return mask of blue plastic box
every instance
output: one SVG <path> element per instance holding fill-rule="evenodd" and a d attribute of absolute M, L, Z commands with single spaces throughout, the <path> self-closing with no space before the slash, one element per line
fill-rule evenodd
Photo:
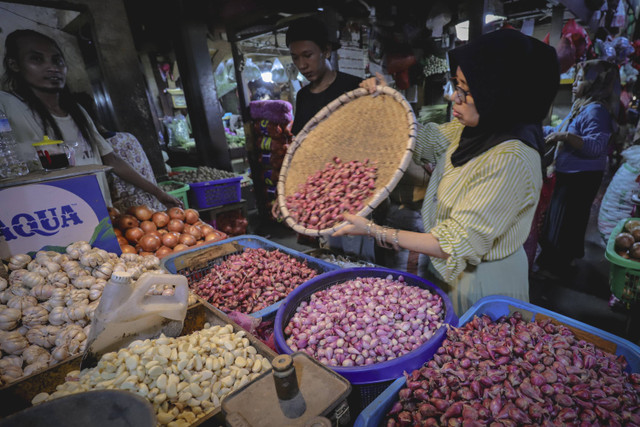
<path fill-rule="evenodd" d="M 190 191 L 193 196 L 193 203 L 196 208 L 203 209 L 228 204 L 239 202 L 241 199 L 241 185 L 242 176 L 227 178 L 218 180 L 190 183 Z"/>
<path fill-rule="evenodd" d="M 488 315 L 491 319 L 495 320 L 502 316 L 508 315 L 515 311 L 521 312 L 524 318 L 534 320 L 537 314 L 553 318 L 569 327 L 574 328 L 610 342 L 616 346 L 615 354 L 624 356 L 628 363 L 627 371 L 632 372 L 640 372 L 640 347 L 624 339 L 607 332 L 549 310 L 505 296 L 488 296 L 475 303 L 460 319 L 459 324 L 464 325 L 476 315 Z M 398 392 L 406 385 L 404 376 L 397 379 L 359 414 L 353 427 L 378 427 L 392 406 L 397 400 Z"/>
<path fill-rule="evenodd" d="M 208 260 L 206 266 L 195 270 L 189 269 L 180 262 L 187 255 L 202 252 L 206 249 L 228 243 L 234 242 L 245 248 L 261 248 L 269 251 L 278 250 L 300 261 L 306 262 L 309 267 L 315 270 L 320 274 L 339 269 L 339 266 L 321 260 L 255 235 L 242 235 L 218 241 L 205 245 L 166 256 L 162 260 L 162 264 L 167 271 L 174 274 L 181 274 L 187 277 L 189 284 L 198 280 L 207 275 L 213 266 L 222 263 L 229 255 L 240 253 L 240 251 L 229 254 Z M 260 318 L 267 318 L 274 315 L 284 299 L 259 311 L 249 314 L 253 317 Z"/>
<path fill-rule="evenodd" d="M 417 286 L 428 289 L 438 294 L 444 300 L 444 323 L 457 327 L 458 321 L 448 296 L 439 287 L 420 277 L 409 273 L 385 268 L 362 267 L 331 271 L 315 277 L 309 280 L 291 292 L 277 311 L 274 327 L 276 346 L 281 353 L 293 354 L 293 350 L 287 346 L 284 334 L 284 328 L 295 312 L 300 303 L 310 299 L 311 295 L 330 286 L 360 277 L 386 277 L 391 274 L 395 278 L 402 275 L 408 285 Z M 423 361 L 431 358 L 446 336 L 446 324 L 433 333 L 433 337 L 416 349 L 404 355 L 392 360 L 365 366 L 347 367 L 339 367 L 329 366 L 333 370 L 343 376 L 354 385 L 377 383 L 394 380 L 405 371 L 409 371 L 420 367 Z"/>

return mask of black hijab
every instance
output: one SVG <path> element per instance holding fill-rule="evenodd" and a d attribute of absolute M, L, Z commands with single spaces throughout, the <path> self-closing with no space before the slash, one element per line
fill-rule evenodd
<path fill-rule="evenodd" d="M 540 154 L 544 154 L 544 141 L 541 123 L 547 114 L 558 89 L 560 77 L 559 65 L 555 49 L 533 38 L 511 29 L 502 29 L 483 35 L 479 38 L 449 52 L 450 67 L 454 75 L 458 65 L 464 74 L 479 115 L 479 124 L 475 127 L 464 127 L 458 147 L 451 157 L 453 166 L 458 167 L 495 146 L 507 140 L 517 139 L 537 150 Z"/>

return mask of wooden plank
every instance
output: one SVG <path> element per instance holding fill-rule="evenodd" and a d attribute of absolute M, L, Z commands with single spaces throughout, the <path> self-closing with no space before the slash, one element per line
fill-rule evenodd
<path fill-rule="evenodd" d="M 174 265 L 177 272 L 190 268 L 195 269 L 206 267 L 211 260 L 218 258 L 237 252 L 240 252 L 245 248 L 236 242 L 230 242 L 219 245 L 214 245 L 210 247 L 182 255 L 178 257 L 174 260 Z"/>

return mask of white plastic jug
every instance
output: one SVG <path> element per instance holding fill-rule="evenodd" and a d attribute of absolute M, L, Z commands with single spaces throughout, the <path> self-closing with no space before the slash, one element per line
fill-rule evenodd
<path fill-rule="evenodd" d="M 133 284 L 130 272 L 114 272 L 110 280 L 106 283 L 98 306 L 95 311 L 88 339 L 85 357 L 98 359 L 104 353 L 117 350 L 138 339 L 156 338 L 162 333 L 167 336 L 178 336 L 182 329 L 188 306 L 188 284 L 186 276 L 172 274 L 144 273 Z M 146 295 L 152 286 L 162 284 L 174 285 L 174 295 Z"/>

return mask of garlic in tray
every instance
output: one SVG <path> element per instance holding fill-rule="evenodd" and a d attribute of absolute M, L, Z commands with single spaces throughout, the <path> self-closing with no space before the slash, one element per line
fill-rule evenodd
<path fill-rule="evenodd" d="M 9 381 L 13 381 L 24 375 L 39 371 L 84 350 L 90 321 L 97 306 L 106 282 L 114 271 L 131 271 L 135 279 L 145 272 L 160 269 L 160 261 L 154 256 L 142 256 L 135 254 L 124 254 L 120 256 L 91 246 L 86 242 L 77 242 L 68 246 L 65 253 L 50 251 L 38 251 L 33 258 L 25 253 L 12 256 L 7 266 L 9 270 L 8 280 L 0 278 L 0 386 Z M 12 365 L 3 369 L 5 359 L 21 352 L 29 348 L 25 361 L 12 359 Z"/>

